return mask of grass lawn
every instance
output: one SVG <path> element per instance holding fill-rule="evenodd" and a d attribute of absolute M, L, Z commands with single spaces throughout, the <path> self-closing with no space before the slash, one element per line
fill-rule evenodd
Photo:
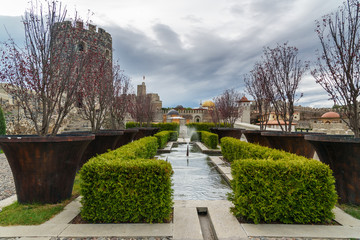
<path fill-rule="evenodd" d="M 80 179 L 78 174 L 75 179 L 72 195 L 71 199 L 67 200 L 57 204 L 48 204 L 44 205 L 38 204 L 20 204 L 16 202 L 6 207 L 4 207 L 0 213 L 0 226 L 19 225 L 37 225 L 41 224 L 45 222 L 63 210 L 65 206 L 71 202 L 75 198 L 80 195 Z"/>
<path fill-rule="evenodd" d="M 342 204 L 337 206 L 342 209 L 342 210 L 355 218 L 360 219 L 360 206 L 357 206 L 351 205 Z"/>

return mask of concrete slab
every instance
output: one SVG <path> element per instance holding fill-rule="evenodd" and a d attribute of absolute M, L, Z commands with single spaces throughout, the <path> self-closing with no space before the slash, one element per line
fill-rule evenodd
<path fill-rule="evenodd" d="M 173 232 L 173 224 L 167 224 L 72 224 L 67 227 L 58 237 L 112 237 L 116 236 L 129 237 L 142 237 L 146 236 L 151 237 L 163 237 L 172 236 Z"/>
<path fill-rule="evenodd" d="M 360 220 L 355 218 L 348 214 L 344 212 L 344 211 L 337 207 L 336 206 L 333 210 L 333 211 L 335 215 L 335 221 L 336 221 L 342 225 L 347 226 L 356 227 L 360 227 Z"/>
<path fill-rule="evenodd" d="M 174 210 L 174 223 L 173 239 L 176 240 L 184 239 L 199 240 L 203 240 L 200 223 L 198 216 L 197 209 L 194 207 L 175 207 Z"/>
<path fill-rule="evenodd" d="M 305 238 L 360 238 L 360 228 L 356 228 L 347 226 L 335 226 L 313 225 L 307 225 L 285 224 L 241 224 L 248 236 L 255 237 L 271 237 L 275 238 L 279 237 L 296 238 L 298 237 Z"/>
<path fill-rule="evenodd" d="M 216 232 L 217 238 L 220 240 L 236 239 L 247 238 L 247 235 L 245 231 L 234 216 L 230 212 L 228 204 L 224 205 L 210 206 L 208 208 L 208 213 L 213 225 Z"/>
<path fill-rule="evenodd" d="M 12 195 L 14 196 L 11 196 L 7 198 L 0 201 L 0 209 L 13 203 L 16 201 L 17 201 L 17 195 Z"/>
<path fill-rule="evenodd" d="M 41 224 L 43 225 L 21 226 L 16 226 L 0 227 L 0 238 L 3 237 L 46 237 L 57 236 L 69 225 L 65 224 Z"/>

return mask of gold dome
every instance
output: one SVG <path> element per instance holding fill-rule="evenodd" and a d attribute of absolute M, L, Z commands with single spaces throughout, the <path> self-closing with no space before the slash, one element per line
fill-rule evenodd
<path fill-rule="evenodd" d="M 215 106 L 214 102 L 210 101 L 212 100 L 208 100 L 203 102 L 202 107 L 209 107 L 207 108 L 214 107 Z"/>

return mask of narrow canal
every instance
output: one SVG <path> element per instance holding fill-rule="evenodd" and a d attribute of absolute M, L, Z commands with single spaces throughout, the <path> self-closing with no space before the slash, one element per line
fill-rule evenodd
<path fill-rule="evenodd" d="M 156 157 L 169 161 L 172 165 L 174 172 L 173 178 L 174 200 L 222 200 L 227 199 L 227 193 L 232 191 L 226 182 L 218 172 L 212 163 L 207 154 L 203 154 L 197 147 L 192 144 L 188 145 L 190 149 L 189 156 L 186 156 L 187 148 L 187 144 L 174 144 L 171 153 L 162 154 Z"/>

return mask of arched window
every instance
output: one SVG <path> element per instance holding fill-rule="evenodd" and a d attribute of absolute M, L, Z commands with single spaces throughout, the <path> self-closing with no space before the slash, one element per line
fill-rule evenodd
<path fill-rule="evenodd" d="M 77 48 L 78 50 L 78 51 L 82 52 L 86 51 L 86 43 L 82 41 L 78 44 Z"/>

